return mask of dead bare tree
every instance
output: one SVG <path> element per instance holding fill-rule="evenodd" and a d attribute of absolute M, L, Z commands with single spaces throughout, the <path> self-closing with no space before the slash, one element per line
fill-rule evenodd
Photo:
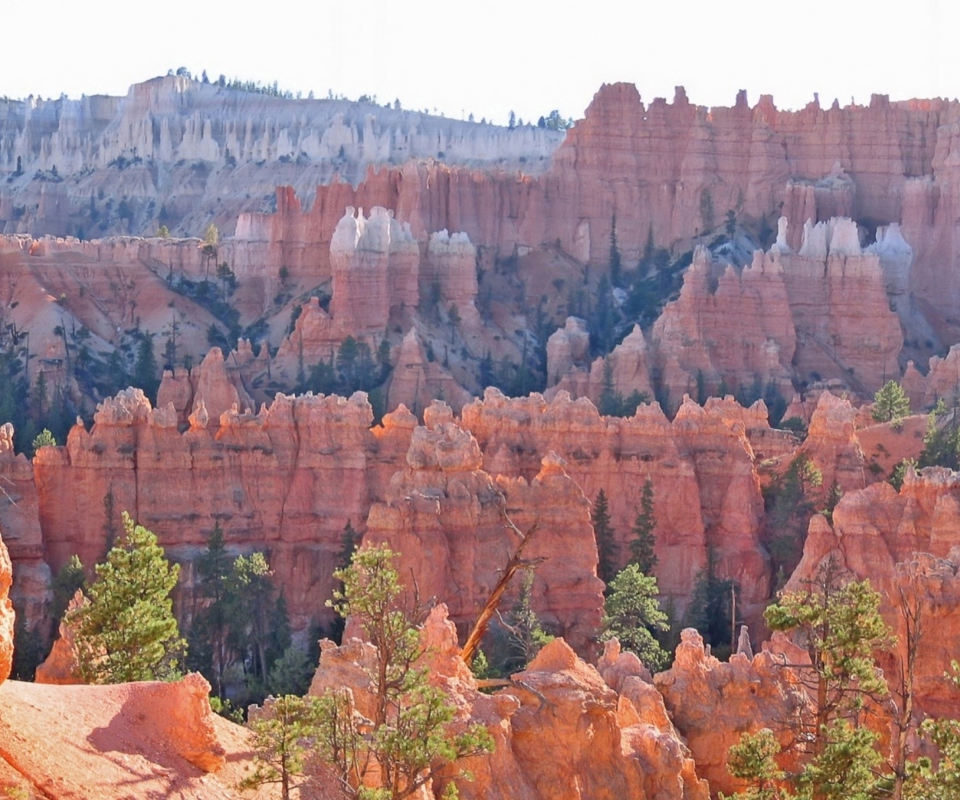
<path fill-rule="evenodd" d="M 538 522 L 535 522 L 525 534 L 514 524 L 507 512 L 505 499 L 501 494 L 500 514 L 505 526 L 517 537 L 519 543 L 502 571 L 501 576 L 480 613 L 463 647 L 461 655 L 468 666 L 472 661 L 506 590 L 511 580 L 518 571 L 532 568 L 543 561 L 543 558 L 523 559 L 524 551 L 538 529 Z"/>

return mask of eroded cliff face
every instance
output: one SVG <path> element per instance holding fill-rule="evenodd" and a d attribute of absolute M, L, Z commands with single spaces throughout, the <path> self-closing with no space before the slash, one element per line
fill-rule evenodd
<path fill-rule="evenodd" d="M 583 662 L 561 638 L 546 646 L 516 679 L 515 684 L 493 695 L 479 693 L 476 681 L 459 655 L 455 627 L 447 618 L 447 609 L 441 605 L 432 610 L 421 633 L 432 683 L 446 691 L 457 708 L 457 724 L 485 724 L 497 746 L 492 756 L 469 759 L 463 766 L 474 775 L 473 781 L 457 780 L 460 797 L 520 800 L 634 797 L 667 800 L 705 800 L 710 795 L 706 783 L 698 779 L 694 763 L 666 715 L 660 695 L 648 684 L 639 689 L 640 679 L 621 666 L 620 693 L 609 686 L 595 668 Z M 339 648 L 326 641 L 309 693 L 319 696 L 326 688 L 351 688 L 358 711 L 372 708 L 370 688 L 359 665 L 372 658 L 371 646 L 352 639 Z M 453 770 L 433 784 L 434 795 L 439 795 Z"/>
<path fill-rule="evenodd" d="M 827 560 L 834 559 L 838 567 L 857 579 L 868 579 L 881 596 L 881 614 L 898 638 L 897 646 L 884 657 L 884 670 L 895 682 L 906 643 L 906 624 L 900 601 L 919 606 L 922 612 L 923 639 L 918 654 L 916 670 L 917 701 L 924 712 L 938 714 L 955 714 L 960 702 L 943 676 L 955 655 L 953 644 L 960 620 L 960 578 L 957 573 L 960 568 L 960 481 L 957 474 L 942 468 L 927 468 L 918 473 L 908 470 L 899 493 L 884 481 L 844 495 L 834 511 L 832 527 L 822 515 L 812 517 L 801 562 L 786 588 L 801 590 Z"/>
<path fill-rule="evenodd" d="M 76 234 L 153 232 L 161 223 L 187 235 L 200 234 L 212 215 L 232 231 L 238 212 L 260 209 L 278 184 L 291 183 L 304 192 L 339 175 L 356 182 L 368 166 L 436 157 L 449 163 L 541 171 L 564 134 L 529 126 L 513 128 L 455 120 L 373 104 L 330 99 L 290 99 L 232 89 L 171 75 L 133 85 L 125 97 L 92 96 L 79 99 L 5 101 L 0 136 L 0 168 L 13 176 L 0 195 L 0 218 L 5 232 Z M 126 198 L 126 213 L 116 213 L 120 196 Z M 118 199 L 107 205 L 98 190 Z"/>
<path fill-rule="evenodd" d="M 400 555 L 399 574 L 413 576 L 422 598 L 435 597 L 447 603 L 452 620 L 468 631 L 521 540 L 507 524 L 508 517 L 524 534 L 534 531 L 523 557 L 543 561 L 534 572 L 531 603 L 548 627 L 566 638 L 580 653 L 590 653 L 599 628 L 603 602 L 603 583 L 596 577 L 597 551 L 590 518 L 590 505 L 577 484 L 565 473 L 566 462 L 552 453 L 543 457 L 541 468 L 535 478 L 492 476 L 481 469 L 483 457 L 475 437 L 452 421 L 448 408 L 433 406 L 427 413 L 427 427 L 416 427 L 406 457 L 406 468 L 392 476 L 382 503 L 374 503 L 368 515 L 365 541 L 385 541 Z M 515 585 L 504 602 L 506 608 L 518 589 Z"/>
<path fill-rule="evenodd" d="M 792 739 L 791 726 L 809 718 L 811 703 L 796 675 L 770 652 L 736 652 L 724 663 L 710 655 L 699 632 L 687 628 L 682 634 L 671 669 L 655 675 L 654 682 L 674 723 L 690 750 L 700 776 L 708 781 L 712 792 L 732 793 L 746 788 L 745 784 L 727 773 L 727 755 L 730 747 L 738 743 L 743 733 L 755 733 L 764 728 L 775 731 L 785 749 Z M 783 763 L 784 768 L 789 769 L 795 764 Z"/>

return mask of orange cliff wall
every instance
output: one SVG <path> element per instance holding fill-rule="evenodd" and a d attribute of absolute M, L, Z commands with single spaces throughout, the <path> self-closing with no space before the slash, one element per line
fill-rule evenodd
<path fill-rule="evenodd" d="M 330 595 L 346 522 L 371 538 L 390 541 L 414 571 L 423 592 L 450 604 L 452 618 L 464 628 L 488 594 L 511 543 L 499 516 L 501 494 L 521 530 L 539 523 L 534 555 L 546 557 L 534 585 L 534 608 L 582 651 L 597 628 L 602 601 L 589 505 L 602 488 L 609 498 L 621 565 L 628 559 L 630 534 L 646 480 L 653 482 L 659 588 L 681 614 L 712 549 L 719 575 L 738 580 L 744 617 L 755 626 L 771 587 L 770 561 L 761 543 L 763 509 L 758 466 L 765 458 L 788 464 L 798 446 L 792 434 L 770 429 L 762 401 L 745 410 L 729 398 L 698 406 L 687 398 L 671 423 L 655 404 L 641 406 L 632 418 L 602 417 L 587 399 L 574 401 L 562 390 L 549 402 L 539 395 L 510 399 L 494 389 L 464 407 L 458 420 L 447 405 L 436 402 L 424 410 L 424 426 L 402 406 L 372 429 L 373 411 L 362 392 L 350 398 L 279 395 L 258 413 L 225 409 L 212 419 L 204 402 L 191 414 L 184 432 L 173 404 L 153 410 L 140 391 L 130 389 L 101 404 L 91 430 L 75 425 L 64 447 L 41 448 L 32 465 L 21 457 L 0 459 L 0 476 L 19 481 L 20 507 L 0 503 L 0 529 L 12 531 L 15 569 L 26 575 L 47 569 L 41 554 L 55 571 L 75 552 L 89 566 L 104 556 L 108 531 L 103 498 L 112 492 L 116 533 L 122 509 L 156 532 L 173 559 L 185 563 L 184 583 L 192 586 L 194 562 L 218 522 L 232 553 L 266 549 L 299 633 L 318 620 L 332 621 L 324 604 Z M 861 488 L 867 478 L 848 403 L 824 394 L 804 446 L 830 483 L 835 475 L 844 489 Z M 41 614 L 47 581 L 31 583 L 29 616 Z M 184 614 L 190 615 L 190 591 L 181 598 Z"/>

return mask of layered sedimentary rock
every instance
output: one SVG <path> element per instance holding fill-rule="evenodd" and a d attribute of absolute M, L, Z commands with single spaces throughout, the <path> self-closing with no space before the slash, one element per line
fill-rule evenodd
<path fill-rule="evenodd" d="M 39 501 L 31 462 L 22 454 L 15 454 L 13 444 L 13 427 L 8 423 L 0 426 L 0 484 L 4 488 L 0 494 L 0 533 L 13 564 L 13 584 L 9 596 L 22 615 L 28 627 L 42 637 L 46 636 L 47 606 L 50 596 L 51 572 L 45 560 L 45 551 L 39 518 Z"/>
<path fill-rule="evenodd" d="M 928 468 L 919 473 L 908 470 L 899 493 L 884 481 L 845 495 L 834 510 L 832 527 L 820 514 L 812 517 L 801 562 L 786 588 L 801 590 L 827 559 L 835 559 L 839 567 L 858 579 L 868 579 L 881 596 L 881 613 L 899 639 L 896 649 L 884 659 L 885 671 L 895 680 L 899 668 L 896 656 L 906 646 L 905 623 L 900 607 L 901 591 L 906 599 L 918 598 L 922 609 L 924 634 L 916 666 L 917 699 L 924 712 L 937 714 L 956 713 L 960 701 L 942 676 L 955 656 L 953 643 L 960 628 L 960 537 L 960 476 L 942 468 Z"/>
<path fill-rule="evenodd" d="M 631 418 L 604 418 L 586 398 L 575 401 L 560 391 L 549 404 L 539 395 L 508 400 L 496 389 L 487 389 L 483 400 L 464 406 L 461 423 L 476 436 L 484 455 L 484 469 L 491 473 L 532 479 L 539 469 L 541 453 L 554 451 L 568 462 L 566 470 L 592 501 L 602 488 L 610 500 L 611 517 L 621 562 L 626 562 L 631 529 L 640 506 L 645 481 L 652 481 L 657 521 L 656 533 L 657 573 L 660 590 L 684 608 L 697 574 L 706 564 L 708 546 L 717 552 L 721 572 L 739 580 L 748 608 L 760 602 L 767 592 L 770 568 L 758 539 L 763 505 L 751 447 L 743 427 L 724 421 L 722 408 L 701 409 L 689 400 L 671 424 L 656 404 L 640 406 Z"/>
<path fill-rule="evenodd" d="M 47 560 L 57 569 L 74 552 L 88 565 L 102 558 L 111 521 L 105 520 L 104 497 L 110 492 L 117 516 L 122 509 L 155 532 L 173 560 L 192 561 L 206 544 L 210 531 L 219 522 L 231 553 L 265 548 L 275 572 L 288 577 L 288 598 L 295 627 L 303 631 L 331 593 L 332 575 L 346 521 L 362 527 L 370 501 L 367 469 L 377 442 L 370 431 L 372 412 L 364 395 L 349 399 L 306 396 L 293 399 L 281 395 L 258 415 L 229 411 L 221 415 L 218 427 L 208 426 L 206 410 L 191 416 L 191 428 L 180 434 L 174 408 L 152 409 L 140 390 L 128 390 L 101 405 L 90 432 L 77 425 L 71 432 L 65 448 L 41 450 L 34 462 Z"/>
<path fill-rule="evenodd" d="M 566 463 L 555 455 L 544 456 L 539 473 L 529 483 L 523 477 L 494 479 L 481 469 L 483 457 L 475 437 L 452 422 L 434 418 L 440 409 L 433 407 L 427 413 L 428 427 L 415 428 L 406 458 L 407 468 L 392 477 L 383 503 L 375 503 L 368 514 L 365 541 L 385 541 L 400 554 L 399 573 L 414 576 L 421 597 L 435 597 L 447 603 L 452 620 L 467 629 L 491 593 L 520 539 L 507 524 L 507 517 L 524 533 L 536 529 L 523 557 L 544 560 L 534 573 L 531 602 L 547 626 L 566 638 L 580 652 L 588 652 L 600 626 L 603 584 L 596 578 L 597 551 L 590 518 L 590 504 L 564 470 Z"/>
<path fill-rule="evenodd" d="M 675 406 L 684 393 L 719 390 L 723 386 L 736 390 L 755 382 L 788 397 L 792 394 L 791 378 L 806 381 L 837 377 L 860 393 L 871 393 L 900 372 L 897 359 L 904 342 L 898 318 L 890 309 L 883 260 L 876 252 L 862 253 L 855 224 L 850 219 L 832 218 L 829 223 L 805 224 L 802 242 L 796 254 L 781 240 L 766 254 L 756 252 L 752 264 L 739 273 L 729 265 L 717 279 L 708 252 L 698 248 L 677 301 L 668 304 L 654 326 L 651 337 L 663 388 Z M 888 251 L 898 251 L 891 233 Z"/>
<path fill-rule="evenodd" d="M 597 670 L 580 660 L 565 642 L 559 639 L 546 646 L 511 686 L 491 696 L 480 693 L 471 672 L 459 655 L 455 627 L 446 617 L 446 609 L 440 605 L 431 612 L 421 633 L 431 682 L 446 691 L 457 708 L 457 724 L 480 723 L 486 726 L 497 747 L 489 757 L 472 758 L 465 764 L 474 780 L 457 780 L 460 797 L 508 800 L 579 800 L 583 798 L 618 797 L 655 798 L 662 800 L 705 800 L 710 795 L 706 783 L 698 779 L 693 762 L 668 719 L 656 690 L 617 693 L 604 682 Z M 309 693 L 318 695 L 328 688 L 350 687 L 359 712 L 372 709 L 369 681 L 360 667 L 374 657 L 370 646 L 353 639 L 339 648 L 327 641 Z M 433 783 L 433 792 L 439 795 L 459 763 Z"/>
<path fill-rule="evenodd" d="M 378 206 L 373 208 L 369 218 L 364 218 L 362 208 L 354 217 L 354 208 L 348 208 L 334 232 L 330 245 L 333 297 L 331 303 L 331 313 L 336 323 L 345 331 L 360 336 L 385 331 L 393 306 L 414 308 L 419 302 L 419 269 L 420 251 L 408 225 L 401 225 L 393 218 L 393 214 Z"/>
<path fill-rule="evenodd" d="M 790 387 L 791 364 L 796 348 L 796 336 L 779 253 L 756 253 L 752 265 L 737 273 L 733 267 L 727 267 L 714 286 L 709 252 L 699 248 L 687 273 L 678 300 L 668 304 L 654 326 L 651 336 L 663 387 L 674 409 L 684 394 L 697 392 L 699 385 L 711 392 L 720 391 L 722 386 L 735 391 L 757 379 L 763 386 L 772 385 L 778 392 Z"/>
<path fill-rule="evenodd" d="M 709 654 L 699 633 L 692 628 L 682 632 L 672 668 L 656 675 L 654 680 L 672 720 L 683 737 L 697 766 L 698 774 L 709 782 L 712 792 L 732 793 L 746 788 L 744 784 L 728 774 L 726 766 L 728 749 L 738 743 L 741 735 L 767 728 L 776 732 L 783 748 L 791 743 L 796 724 L 810 716 L 810 701 L 796 675 L 771 653 L 761 652 L 754 655 L 743 652 L 734 653 L 727 662 L 722 662 Z"/>
<path fill-rule="evenodd" d="M 194 410 L 202 403 L 211 420 L 218 425 L 220 415 L 235 408 L 239 411 L 252 411 L 255 405 L 243 385 L 243 381 L 235 362 L 227 366 L 220 348 L 213 347 L 198 367 L 189 371 L 183 368 L 165 371 L 158 393 L 157 406 L 163 409 L 169 402 L 173 405 L 181 421 L 185 421 Z"/>

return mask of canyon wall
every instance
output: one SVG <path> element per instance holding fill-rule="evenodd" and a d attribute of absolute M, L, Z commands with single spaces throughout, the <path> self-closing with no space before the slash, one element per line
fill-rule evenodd
<path fill-rule="evenodd" d="M 907 641 L 904 608 L 920 608 L 922 638 L 918 653 L 915 676 L 917 701 L 923 712 L 939 714 L 958 714 L 960 701 L 950 682 L 942 679 L 955 655 L 953 646 L 960 622 L 960 538 L 960 481 L 957 474 L 939 467 L 916 472 L 908 470 L 899 493 L 885 481 L 845 494 L 833 511 L 832 525 L 820 514 L 811 519 L 802 559 L 786 588 L 800 590 L 830 558 L 840 569 L 856 579 L 868 579 L 881 596 L 881 613 L 899 642 L 882 660 L 885 673 L 896 682 Z"/>

